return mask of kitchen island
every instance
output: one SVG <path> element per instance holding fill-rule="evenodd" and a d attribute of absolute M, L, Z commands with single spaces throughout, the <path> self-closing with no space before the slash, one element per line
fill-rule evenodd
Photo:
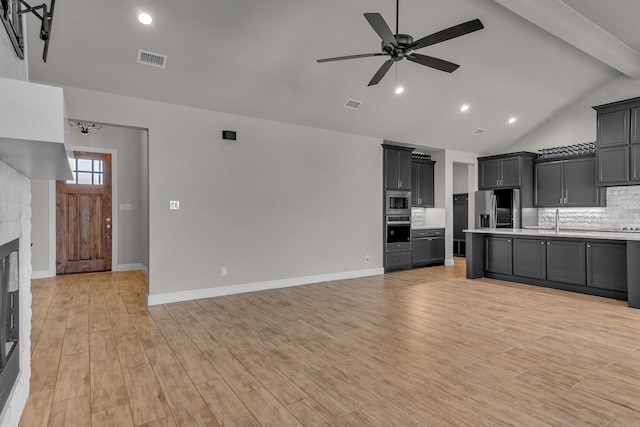
<path fill-rule="evenodd" d="M 483 277 L 547 287 L 618 299 L 627 301 L 630 307 L 640 308 L 640 233 L 574 230 L 561 230 L 533 229 L 485 229 L 465 230 L 467 252 L 466 256 L 467 278 L 474 279 Z"/>

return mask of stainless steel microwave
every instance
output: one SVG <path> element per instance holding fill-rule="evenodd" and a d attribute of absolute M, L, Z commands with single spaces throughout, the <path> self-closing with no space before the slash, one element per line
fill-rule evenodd
<path fill-rule="evenodd" d="M 411 193 L 408 191 L 387 191 L 385 194 L 385 210 L 387 215 L 392 215 L 401 214 L 406 215 L 410 214 L 411 200 Z"/>

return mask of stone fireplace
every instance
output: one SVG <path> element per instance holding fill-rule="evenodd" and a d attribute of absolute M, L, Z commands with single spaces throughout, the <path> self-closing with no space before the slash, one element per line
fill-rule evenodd
<path fill-rule="evenodd" d="M 0 246 L 0 408 L 4 408 L 20 371 L 19 350 L 19 238 Z"/>
<path fill-rule="evenodd" d="M 30 288 L 31 280 L 31 180 L 0 160 L 0 249 L 0 267 L 2 283 L 8 283 L 0 298 L 0 316 L 1 322 L 0 341 L 0 364 L 3 368 L 0 374 L 0 426 L 17 426 L 29 394 L 30 364 L 31 296 Z"/>

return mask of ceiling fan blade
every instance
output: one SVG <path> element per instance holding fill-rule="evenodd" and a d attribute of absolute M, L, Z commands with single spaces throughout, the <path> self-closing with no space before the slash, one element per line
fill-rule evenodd
<path fill-rule="evenodd" d="M 410 61 L 439 70 L 446 72 L 451 73 L 457 69 L 459 65 L 437 58 L 429 56 L 414 53 L 405 57 Z"/>
<path fill-rule="evenodd" d="M 317 60 L 318 63 L 343 60 L 360 58 L 378 56 L 383 56 L 386 54 L 382 53 L 368 53 L 366 54 L 361 54 L 345 56 L 328 58 L 320 59 Z"/>
<path fill-rule="evenodd" d="M 364 15 L 367 20 L 372 27 L 383 41 L 385 45 L 392 45 L 397 47 L 397 43 L 394 35 L 384 19 L 379 13 L 365 13 Z"/>
<path fill-rule="evenodd" d="M 478 18 L 443 30 L 424 37 L 412 43 L 409 47 L 411 49 L 418 49 L 438 43 L 461 36 L 483 29 L 484 27 L 482 23 Z"/>
<path fill-rule="evenodd" d="M 395 61 L 394 61 L 390 59 L 385 62 L 378 70 L 369 83 L 368 86 L 377 85 L 389 70 Z"/>

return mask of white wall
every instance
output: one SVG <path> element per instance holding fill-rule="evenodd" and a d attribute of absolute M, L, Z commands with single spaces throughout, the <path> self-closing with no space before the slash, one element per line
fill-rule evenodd
<path fill-rule="evenodd" d="M 17 426 L 26 403 L 29 391 L 29 381 L 31 373 L 30 364 L 31 300 L 30 284 L 31 280 L 31 235 L 30 180 L 16 171 L 0 160 L 0 245 L 21 237 L 19 254 L 20 272 L 19 278 L 20 284 L 20 329 L 19 333 L 20 345 L 20 362 L 21 370 L 5 407 L 0 414 L 0 426 L 7 427 Z M 3 26 L 0 29 L 0 77 L 21 80 L 28 80 L 27 62 L 19 59 L 15 53 Z"/>
<path fill-rule="evenodd" d="M 590 107 L 640 96 L 640 81 L 634 80 L 624 76 L 620 76 L 586 96 L 542 125 L 534 131 L 517 141 L 503 152 L 530 151 L 535 152 L 542 148 L 556 147 L 594 141 L 596 140 L 596 112 Z"/>
<path fill-rule="evenodd" d="M 69 117 L 149 129 L 149 297 L 180 292 L 252 284 L 259 282 L 341 273 L 371 274 L 382 270 L 382 140 L 319 129 L 202 110 L 73 88 L 64 88 Z M 224 128 L 238 132 L 238 141 L 223 141 L 220 134 Z M 180 211 L 169 211 L 169 200 L 180 200 Z M 220 276 L 221 266 L 228 267 L 228 276 Z"/>

